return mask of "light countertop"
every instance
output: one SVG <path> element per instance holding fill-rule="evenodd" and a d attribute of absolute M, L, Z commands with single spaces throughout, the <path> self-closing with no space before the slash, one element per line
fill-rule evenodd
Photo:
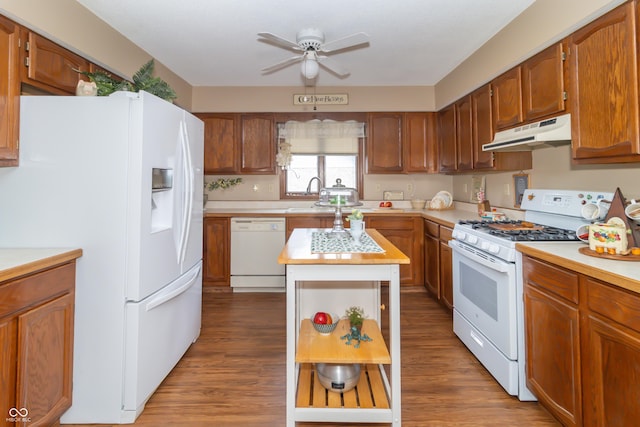
<path fill-rule="evenodd" d="M 452 227 L 461 219 L 479 219 L 475 205 L 455 202 L 455 209 L 447 210 L 416 210 L 406 206 L 410 202 L 404 201 L 394 202 L 394 209 L 381 209 L 366 204 L 361 208 L 365 216 L 413 216 L 417 215 L 445 226 Z M 334 211 L 322 210 L 315 212 L 295 210 L 289 210 L 290 206 L 281 204 L 277 202 L 269 203 L 264 202 L 260 203 L 230 204 L 219 206 L 214 202 L 209 202 L 204 212 L 205 217 L 222 216 L 282 216 L 293 215 L 334 216 Z M 519 212 L 515 211 L 508 213 L 509 218 L 518 219 Z M 343 208 L 342 213 L 347 216 L 350 212 L 351 208 Z M 307 202 L 299 207 L 311 207 L 313 203 Z"/>
<path fill-rule="evenodd" d="M 581 242 L 528 242 L 516 244 L 516 249 L 525 254 L 589 276 L 634 292 L 640 293 L 640 261 L 622 261 L 600 258 L 581 254 L 578 249 L 587 245 Z"/>
<path fill-rule="evenodd" d="M 60 248 L 0 248 L 0 282 L 13 279 L 24 275 L 33 273 L 60 264 L 73 260 L 82 256 L 82 249 Z"/>
<path fill-rule="evenodd" d="M 384 251 L 383 253 L 315 253 L 311 251 L 311 247 L 312 233 L 321 229 L 302 228 L 294 230 L 278 258 L 278 263 L 283 264 L 354 264 L 358 265 L 365 264 L 409 264 L 409 258 L 385 238 L 376 229 L 367 229 L 366 232 Z"/>

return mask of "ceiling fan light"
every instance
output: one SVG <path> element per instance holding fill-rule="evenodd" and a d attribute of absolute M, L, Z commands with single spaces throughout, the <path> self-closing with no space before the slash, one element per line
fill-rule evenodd
<path fill-rule="evenodd" d="M 303 76 L 307 79 L 313 79 L 318 76 L 319 69 L 319 65 L 316 60 L 312 59 L 305 58 L 302 63 L 301 71 Z"/>

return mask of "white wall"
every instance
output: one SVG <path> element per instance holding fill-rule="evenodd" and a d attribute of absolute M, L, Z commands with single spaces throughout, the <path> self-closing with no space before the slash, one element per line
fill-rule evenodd
<path fill-rule="evenodd" d="M 537 0 L 532 6 L 434 87 L 329 87 L 316 89 L 318 93 L 349 93 L 349 104 L 345 106 L 318 106 L 318 111 L 434 111 L 476 88 L 579 27 L 625 0 Z M 0 0 L 0 13 L 12 18 L 114 72 L 129 77 L 151 57 L 73 0 Z M 309 111 L 308 107 L 293 106 L 293 94 L 304 92 L 304 87 L 273 88 L 237 87 L 192 87 L 160 63 L 156 62 L 156 73 L 170 84 L 179 95 L 178 104 L 192 111 L 283 112 Z M 619 186 L 626 197 L 639 197 L 640 165 L 597 165 L 577 167 L 571 165 L 568 147 L 564 149 L 544 149 L 534 152 L 531 186 L 573 189 L 598 189 L 613 191 Z M 456 200 L 467 201 L 470 195 L 464 192 L 464 187 L 470 188 L 471 176 L 417 175 L 369 175 L 365 177 L 365 199 L 380 199 L 384 189 L 404 190 L 406 199 L 410 197 L 407 185 L 413 185 L 415 197 L 429 198 L 439 190 L 453 191 Z M 279 193 L 277 176 L 245 176 L 245 183 L 231 190 L 213 192 L 211 197 L 225 199 L 276 200 Z M 512 185 L 512 173 L 487 174 L 487 196 L 494 205 L 508 207 L 513 206 L 512 197 L 505 195 L 505 186 Z M 258 191 L 252 191 L 254 184 L 258 186 Z"/>
<path fill-rule="evenodd" d="M 86 58 L 112 72 L 127 78 L 131 77 L 140 67 L 151 59 L 150 55 L 110 27 L 74 0 L 0 0 L 0 13 Z M 192 88 L 184 80 L 168 69 L 161 62 L 155 61 L 154 74 L 162 78 L 175 90 L 178 96 L 176 103 L 189 111 L 191 105 Z"/>
<path fill-rule="evenodd" d="M 444 175 L 434 174 L 430 175 L 422 174 L 411 174 L 409 175 L 365 175 L 364 184 L 364 200 L 381 200 L 384 190 L 396 190 L 403 191 L 405 200 L 413 198 L 429 199 L 439 191 L 444 190 L 453 192 L 453 177 Z M 279 200 L 279 176 L 253 175 L 242 176 L 244 182 L 234 187 L 223 190 L 216 190 L 208 192 L 210 200 L 245 200 L 258 201 Z M 213 181 L 221 176 L 205 176 L 205 182 Z M 225 178 L 236 177 L 228 174 Z M 331 182 L 326 185 L 333 185 Z"/>
<path fill-rule="evenodd" d="M 570 145 L 565 146 L 538 149 L 533 151 L 533 169 L 524 172 L 530 174 L 530 188 L 544 188 L 568 190 L 602 191 L 613 192 L 619 188 L 626 199 L 640 199 L 640 164 L 590 165 L 572 165 Z M 486 198 L 495 206 L 510 208 L 514 206 L 513 172 L 503 173 L 490 173 L 484 174 L 486 181 Z M 456 200 L 470 201 L 471 194 L 468 190 L 472 188 L 472 176 L 467 175 L 453 177 L 453 190 Z"/>
<path fill-rule="evenodd" d="M 626 0 L 536 0 L 532 5 L 436 85 L 436 109 L 438 110 L 451 103 L 540 51 L 618 5 Z"/>

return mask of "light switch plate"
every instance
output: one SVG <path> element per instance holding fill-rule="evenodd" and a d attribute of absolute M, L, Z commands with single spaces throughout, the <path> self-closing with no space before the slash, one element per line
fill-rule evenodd
<path fill-rule="evenodd" d="M 395 201 L 400 200 L 404 200 L 404 196 L 403 191 L 393 190 L 388 190 L 383 192 L 383 200 Z"/>

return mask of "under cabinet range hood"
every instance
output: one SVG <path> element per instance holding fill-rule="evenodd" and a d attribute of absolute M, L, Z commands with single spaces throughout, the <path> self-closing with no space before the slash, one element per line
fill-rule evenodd
<path fill-rule="evenodd" d="M 560 116 L 502 131 L 496 133 L 493 141 L 482 146 L 483 151 L 529 151 L 538 148 L 570 144 L 571 140 L 571 114 L 566 114 Z"/>

